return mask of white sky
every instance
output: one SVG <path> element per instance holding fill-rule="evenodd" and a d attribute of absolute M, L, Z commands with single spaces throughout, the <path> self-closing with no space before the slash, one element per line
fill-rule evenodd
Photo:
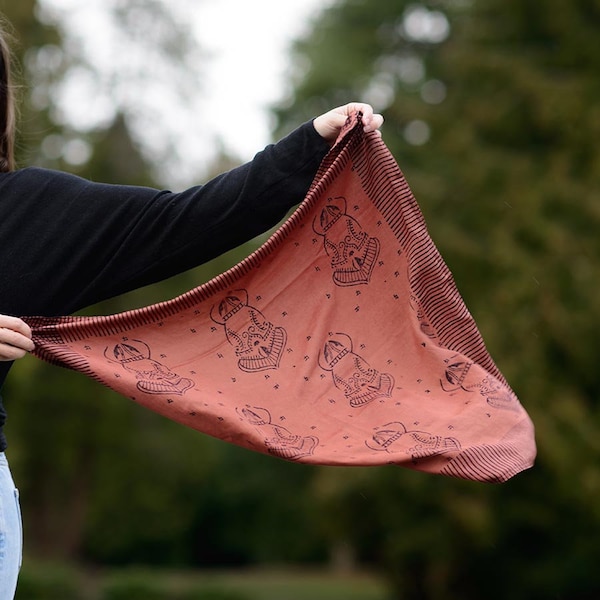
<path fill-rule="evenodd" d="M 211 112 L 218 115 L 222 110 L 229 118 L 211 124 L 224 140 L 226 146 L 248 158 L 260 147 L 269 141 L 269 126 L 266 110 L 269 104 L 281 97 L 285 89 L 287 57 L 286 50 L 290 40 L 304 31 L 307 18 L 326 4 L 323 0 L 207 0 L 198 15 L 197 26 L 200 40 L 215 53 L 209 75 L 209 103 L 212 107 Z"/>
<path fill-rule="evenodd" d="M 116 98 L 139 107 L 138 131 L 147 132 L 147 143 L 151 154 L 158 152 L 164 139 L 170 136 L 179 149 L 184 148 L 186 160 L 170 168 L 169 178 L 182 181 L 201 172 L 219 146 L 244 161 L 271 141 L 268 107 L 285 95 L 288 46 L 292 40 L 306 30 L 308 19 L 333 1 L 327 0 L 162 0 L 191 19 L 202 50 L 209 55 L 199 61 L 198 74 L 201 85 L 191 89 L 175 89 L 165 95 L 144 85 L 144 95 L 138 94 L 139 86 L 130 86 L 129 90 L 112 90 L 113 98 L 98 93 L 97 82 L 83 72 L 74 74 L 62 94 L 63 118 L 82 128 L 109 118 Z M 82 46 L 80 51 L 101 70 L 108 70 L 119 62 L 118 40 L 113 37 L 109 20 L 104 15 L 107 0 L 43 0 L 43 6 L 56 10 L 67 29 Z M 151 101 L 151 97 L 162 97 L 164 103 L 177 101 L 177 94 L 194 108 L 192 118 L 169 116 L 169 112 L 156 107 L 145 115 L 143 106 Z"/>

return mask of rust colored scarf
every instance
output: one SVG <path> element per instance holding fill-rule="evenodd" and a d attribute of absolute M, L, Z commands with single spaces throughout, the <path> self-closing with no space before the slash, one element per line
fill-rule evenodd
<path fill-rule="evenodd" d="M 333 149 L 324 160 L 304 202 L 259 250 L 215 279 L 168 302 L 116 315 L 93 317 L 30 318 L 39 358 L 83 373 L 155 412 L 212 436 L 288 460 L 327 465 L 397 465 L 438 474 L 488 482 L 502 482 L 532 465 L 535 454 L 533 427 L 529 417 L 492 360 L 446 266 L 428 234 L 423 216 L 398 166 L 378 135 L 363 133 L 359 116 L 349 120 Z"/>

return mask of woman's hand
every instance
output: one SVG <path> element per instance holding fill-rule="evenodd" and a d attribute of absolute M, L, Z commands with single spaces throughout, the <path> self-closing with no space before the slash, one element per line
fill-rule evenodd
<path fill-rule="evenodd" d="M 313 124 L 317 132 L 327 141 L 331 144 L 335 142 L 348 116 L 355 112 L 361 112 L 363 128 L 365 132 L 374 131 L 380 135 L 379 129 L 383 123 L 383 116 L 379 114 L 374 113 L 372 106 L 368 104 L 356 102 L 352 102 L 343 106 L 338 107 L 314 119 Z"/>
<path fill-rule="evenodd" d="M 35 347 L 32 339 L 32 333 L 30 328 L 25 322 L 18 318 L 4 315 L 0 315 L 0 361 L 11 361 L 22 357 L 28 352 L 32 351 Z"/>

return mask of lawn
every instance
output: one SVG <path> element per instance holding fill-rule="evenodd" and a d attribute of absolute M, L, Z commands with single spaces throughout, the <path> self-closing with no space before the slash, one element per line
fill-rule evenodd
<path fill-rule="evenodd" d="M 275 570 L 211 571 L 179 571 L 143 568 L 116 570 L 99 570 L 59 564 L 31 563 L 24 566 L 21 575 L 16 600 L 391 600 L 384 583 L 375 577 L 364 573 L 349 573 L 339 574 L 321 571 L 295 569 Z"/>

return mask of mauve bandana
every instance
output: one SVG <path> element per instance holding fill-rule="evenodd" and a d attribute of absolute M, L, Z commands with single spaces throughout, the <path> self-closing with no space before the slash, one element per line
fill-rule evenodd
<path fill-rule="evenodd" d="M 487 482 L 503 482 L 532 465 L 536 453 L 532 422 L 488 353 L 476 325 L 457 290 L 451 274 L 429 236 L 421 212 L 395 160 L 378 135 L 363 133 L 359 114 L 349 119 L 337 142 L 323 162 L 304 201 L 263 246 L 239 264 L 205 284 L 170 301 L 116 315 L 93 317 L 27 318 L 33 329 L 37 356 L 49 362 L 79 371 L 154 411 L 207 434 L 250 449 L 293 461 L 327 465 L 374 465 L 393 464 L 432 473 Z"/>

